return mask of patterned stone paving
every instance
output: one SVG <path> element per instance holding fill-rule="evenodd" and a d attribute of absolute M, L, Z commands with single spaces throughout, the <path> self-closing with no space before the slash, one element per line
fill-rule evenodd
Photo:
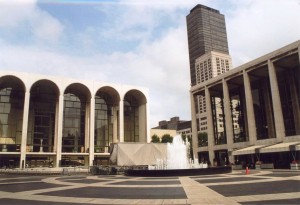
<path fill-rule="evenodd" d="M 233 173 L 229 174 L 183 177 L 155 177 L 151 178 L 143 177 L 109 176 L 36 176 L 0 175 L 0 205 L 13 205 L 17 204 L 26 205 L 36 205 L 40 204 L 47 205 L 90 204 L 242 204 L 246 205 L 255 204 L 300 204 L 300 172 L 278 171 L 251 171 L 248 176 L 243 172 L 234 171 Z"/>

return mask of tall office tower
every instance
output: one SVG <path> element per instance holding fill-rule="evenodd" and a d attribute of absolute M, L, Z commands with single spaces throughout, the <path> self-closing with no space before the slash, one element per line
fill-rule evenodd
<path fill-rule="evenodd" d="M 229 54 L 225 22 L 224 16 L 217 10 L 199 4 L 193 8 L 190 13 L 186 18 L 187 22 L 187 29 L 189 50 L 190 70 L 191 82 L 191 86 L 196 85 L 195 60 L 199 57 L 210 51 L 214 51 L 222 53 Z"/>

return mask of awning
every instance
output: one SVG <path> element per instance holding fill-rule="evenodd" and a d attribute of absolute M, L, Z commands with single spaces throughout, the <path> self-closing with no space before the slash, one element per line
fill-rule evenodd
<path fill-rule="evenodd" d="M 251 146 L 237 150 L 233 151 L 232 154 L 234 156 L 238 155 L 242 155 L 253 154 L 258 153 L 259 149 L 268 145 L 253 145 L 255 146 Z"/>
<path fill-rule="evenodd" d="M 260 149 L 259 151 L 260 153 L 264 153 L 281 152 L 285 152 L 295 150 L 295 146 L 298 144 L 300 144 L 300 142 L 284 142 L 286 143 L 281 143 L 270 146 L 265 147 Z"/>

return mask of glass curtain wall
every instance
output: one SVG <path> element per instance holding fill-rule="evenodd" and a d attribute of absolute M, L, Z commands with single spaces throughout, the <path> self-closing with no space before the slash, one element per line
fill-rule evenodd
<path fill-rule="evenodd" d="M 62 148 L 62 152 L 76 152 L 74 153 L 84 152 L 85 134 L 85 123 L 86 103 L 85 99 L 83 96 L 79 96 L 72 93 L 68 93 L 64 94 L 64 110 L 63 125 Z"/>
<path fill-rule="evenodd" d="M 23 110 L 24 102 L 24 90 L 16 85 L 9 85 L 9 83 L 6 85 L 0 85 L 0 143 L 0 152 L 20 152 L 21 141 L 22 135 Z"/>
<path fill-rule="evenodd" d="M 245 103 L 244 88 L 240 87 L 231 91 L 230 92 L 230 103 L 232 120 L 234 139 L 233 138 L 234 143 L 240 142 L 244 142 L 249 140 L 246 133 L 246 124 L 245 107 Z"/>
<path fill-rule="evenodd" d="M 259 140 L 271 138 L 275 138 L 276 137 L 274 133 L 273 110 L 271 100 L 270 91 L 269 78 L 261 78 L 261 79 L 254 81 L 251 82 L 251 89 L 253 101 L 254 112 L 256 124 L 257 134 L 257 139 Z"/>
<path fill-rule="evenodd" d="M 95 139 L 94 137 L 95 143 L 95 152 L 98 153 L 108 152 L 109 147 L 113 140 L 113 117 L 112 106 L 113 108 L 112 102 L 113 102 L 111 97 L 107 93 L 101 92 L 95 97 Z"/>
<path fill-rule="evenodd" d="M 211 98 L 212 106 L 213 123 L 214 131 L 214 135 L 215 145 L 227 144 L 226 134 L 225 121 L 223 98 L 217 97 L 213 97 Z"/>
<path fill-rule="evenodd" d="M 139 140 L 139 115 L 138 110 L 139 106 L 138 102 L 136 98 L 132 96 L 127 95 L 125 96 L 124 105 L 124 141 L 127 142 L 138 142 Z"/>
<path fill-rule="evenodd" d="M 55 129 L 55 116 L 57 96 L 58 96 L 56 90 L 54 86 L 50 86 L 47 84 L 37 83 L 39 84 L 34 85 L 31 91 L 30 99 L 29 116 L 28 126 L 27 147 L 27 151 L 32 152 L 53 152 Z"/>
<path fill-rule="evenodd" d="M 281 103 L 284 122 L 285 128 L 285 132 L 286 136 L 291 136 L 295 135 L 300 134 L 300 130 L 299 129 L 300 125 L 298 124 L 297 123 L 297 118 L 299 118 L 299 116 L 295 116 L 296 113 L 299 113 L 295 109 L 299 108 L 299 105 L 295 104 L 297 100 L 293 101 L 293 98 L 297 99 L 298 98 L 299 100 L 299 90 L 297 93 L 297 85 L 299 85 L 299 77 L 297 77 L 296 72 L 295 70 L 287 70 L 287 71 L 277 74 L 277 77 L 279 89 Z M 292 96 L 292 95 L 296 95 L 297 96 Z M 299 72 L 298 75 L 299 76 Z"/>

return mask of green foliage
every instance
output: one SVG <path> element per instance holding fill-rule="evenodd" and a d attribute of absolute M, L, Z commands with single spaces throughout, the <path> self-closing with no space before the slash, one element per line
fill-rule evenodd
<path fill-rule="evenodd" d="M 187 137 L 186 135 L 183 135 L 181 136 L 183 141 L 185 142 L 186 141 L 186 137 L 188 141 L 191 145 L 192 141 L 192 137 L 190 136 Z"/>
<path fill-rule="evenodd" d="M 183 141 L 186 142 L 186 137 L 190 145 L 188 152 L 188 157 L 194 160 L 193 152 L 192 137 L 190 136 L 183 135 L 181 136 Z"/>
<path fill-rule="evenodd" d="M 164 134 L 161 139 L 161 143 L 169 143 L 167 142 L 172 143 L 173 139 L 173 137 L 169 134 Z"/>
<path fill-rule="evenodd" d="M 208 146 L 208 136 L 206 132 L 200 132 L 202 133 L 198 133 L 198 146 L 201 147 Z"/>
<path fill-rule="evenodd" d="M 155 133 L 151 138 L 151 142 L 154 143 L 160 143 L 160 139 Z"/>

